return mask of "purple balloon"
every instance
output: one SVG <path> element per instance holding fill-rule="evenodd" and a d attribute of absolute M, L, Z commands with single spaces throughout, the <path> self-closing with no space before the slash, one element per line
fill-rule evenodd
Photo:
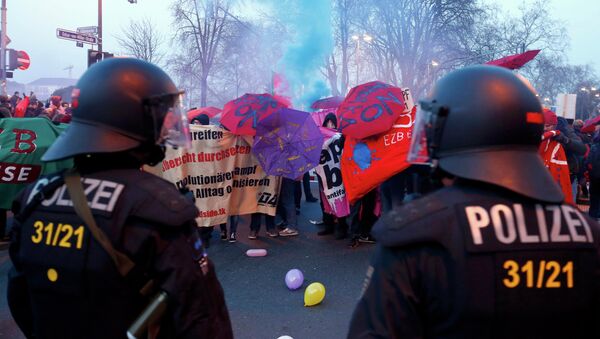
<path fill-rule="evenodd" d="M 304 279 L 303 275 L 301 271 L 297 269 L 292 269 L 287 272 L 285 279 L 286 286 L 291 290 L 295 290 L 301 287 L 303 283 Z"/>

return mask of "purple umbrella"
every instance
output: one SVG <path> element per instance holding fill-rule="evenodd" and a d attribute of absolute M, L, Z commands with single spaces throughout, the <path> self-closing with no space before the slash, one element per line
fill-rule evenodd
<path fill-rule="evenodd" d="M 296 179 L 309 170 L 317 166 L 319 162 L 321 150 L 323 143 L 323 136 L 311 117 L 309 113 L 286 108 L 275 112 L 257 123 L 253 151 L 267 175 L 273 175 Z"/>

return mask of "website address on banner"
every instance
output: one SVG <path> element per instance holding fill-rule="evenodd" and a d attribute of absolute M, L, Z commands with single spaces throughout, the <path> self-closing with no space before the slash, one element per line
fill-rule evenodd
<path fill-rule="evenodd" d="M 219 216 L 227 214 L 224 208 L 221 208 L 217 210 L 213 210 L 201 211 L 199 212 L 198 217 L 203 218 L 207 218 Z"/>

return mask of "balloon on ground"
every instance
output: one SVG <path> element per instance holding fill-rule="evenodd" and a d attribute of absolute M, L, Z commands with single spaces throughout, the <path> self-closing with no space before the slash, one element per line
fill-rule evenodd
<path fill-rule="evenodd" d="M 322 302 L 325 296 L 325 288 L 323 284 L 316 282 L 311 284 L 306 288 L 304 298 L 304 302 L 305 306 L 313 306 L 318 304 Z"/>
<path fill-rule="evenodd" d="M 285 282 L 287 287 L 291 290 L 295 290 L 301 287 L 303 283 L 304 279 L 303 274 L 300 270 L 296 269 L 292 269 L 287 272 L 287 273 L 285 277 Z"/>

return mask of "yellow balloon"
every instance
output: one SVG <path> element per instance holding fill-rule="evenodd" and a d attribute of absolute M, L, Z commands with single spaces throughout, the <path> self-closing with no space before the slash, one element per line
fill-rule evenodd
<path fill-rule="evenodd" d="M 321 303 L 325 296 L 325 288 L 323 284 L 316 282 L 309 284 L 305 290 L 304 299 L 304 306 L 313 306 Z"/>

